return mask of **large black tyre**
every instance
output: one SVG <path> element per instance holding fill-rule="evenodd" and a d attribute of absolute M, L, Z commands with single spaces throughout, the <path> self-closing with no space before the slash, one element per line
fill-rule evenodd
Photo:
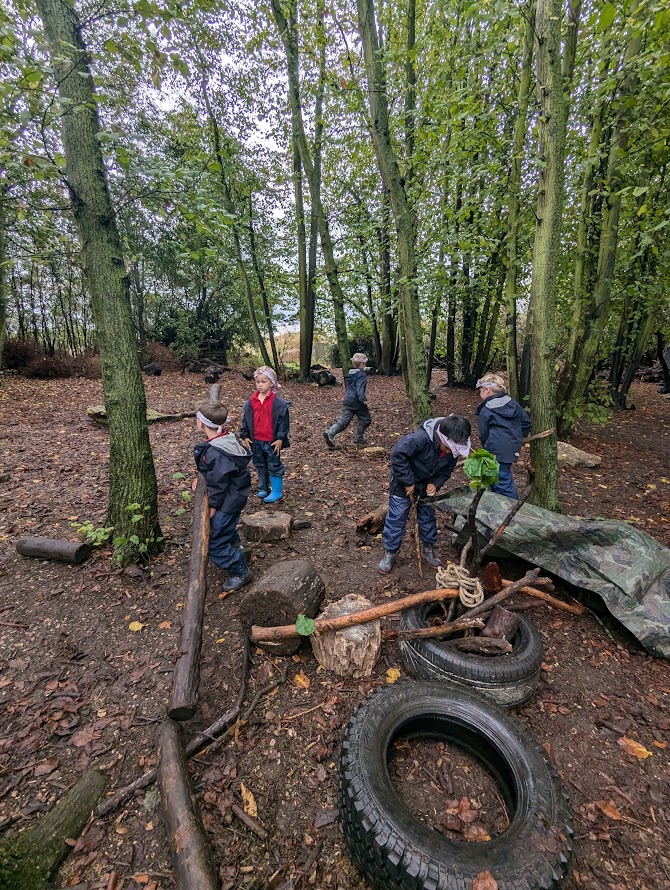
<path fill-rule="evenodd" d="M 401 640 L 400 647 L 402 659 L 409 672 L 416 678 L 446 682 L 474 689 L 503 706 L 510 707 L 520 705 L 533 695 L 538 685 L 543 657 L 543 646 L 542 639 L 535 625 L 523 615 L 519 615 L 519 628 L 512 642 L 513 651 L 507 655 L 488 657 L 461 652 L 439 641 L 428 639 Z M 403 631 L 429 627 L 429 616 L 436 608 L 434 603 L 425 603 L 407 610 L 402 614 L 400 626 Z"/>
<path fill-rule="evenodd" d="M 352 860 L 375 890 L 471 890 L 473 879 L 487 869 L 497 882 L 498 890 L 552 890 L 567 873 L 573 835 L 569 808 L 555 775 L 551 773 L 538 744 L 510 714 L 477 694 L 454 687 L 447 689 L 439 684 L 421 682 L 388 686 L 363 703 L 351 718 L 344 732 L 340 761 L 339 809 Z M 438 738 L 453 743 L 481 762 L 496 780 L 510 816 L 508 830 L 484 843 L 455 842 L 425 825 L 410 812 L 393 788 L 388 769 L 389 749 L 396 738 L 416 736 Z"/>

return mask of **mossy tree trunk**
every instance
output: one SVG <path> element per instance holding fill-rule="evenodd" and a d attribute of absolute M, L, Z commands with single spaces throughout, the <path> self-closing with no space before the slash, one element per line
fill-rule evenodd
<path fill-rule="evenodd" d="M 38 10 L 44 25 L 60 101 L 66 112 L 60 117 L 66 161 L 66 179 L 82 250 L 83 265 L 90 294 L 102 364 L 102 377 L 110 434 L 108 525 L 115 527 L 115 536 L 125 538 L 128 543 L 117 547 L 117 554 L 123 563 L 136 558 L 146 546 L 148 551 L 157 550 L 160 531 L 158 523 L 157 485 L 146 420 L 146 400 L 138 357 L 129 286 L 119 234 L 109 192 L 99 138 L 98 103 L 77 13 L 73 6 L 60 0 L 38 0 Z M 129 509 L 132 504 L 139 504 L 139 510 Z"/>
<path fill-rule="evenodd" d="M 570 9 L 564 59 L 561 52 L 561 27 L 563 19 L 563 3 L 559 0 L 537 0 L 535 24 L 536 56 L 536 79 L 540 116 L 538 127 L 541 165 L 539 173 L 529 317 L 529 341 L 531 374 L 530 387 L 530 406 L 534 432 L 540 432 L 556 427 L 556 331 L 555 327 L 556 289 L 564 190 L 564 165 L 568 102 L 568 89 L 572 74 L 580 5 L 579 1 Z M 549 510 L 559 510 L 558 488 L 557 438 L 553 435 L 532 442 L 531 459 L 536 471 L 536 484 L 531 500 Z"/>
<path fill-rule="evenodd" d="M 373 0 L 358 0 L 358 23 L 363 45 L 372 129 L 372 140 L 384 188 L 388 190 L 391 207 L 396 222 L 398 259 L 400 276 L 398 284 L 399 302 L 399 317 L 401 325 L 401 354 L 403 358 L 403 374 L 408 395 L 412 405 L 413 422 L 416 426 L 431 415 L 431 406 L 426 380 L 426 371 L 417 284 L 417 266 L 415 242 L 415 226 L 404 183 L 390 136 L 388 103 L 384 71 L 378 37 L 374 4 Z"/>
<path fill-rule="evenodd" d="M 2 365 L 3 351 L 6 327 L 7 297 L 6 249 L 6 225 L 7 215 L 6 211 L 7 195 L 7 187 L 3 177 L 0 176 L 0 368 Z"/>

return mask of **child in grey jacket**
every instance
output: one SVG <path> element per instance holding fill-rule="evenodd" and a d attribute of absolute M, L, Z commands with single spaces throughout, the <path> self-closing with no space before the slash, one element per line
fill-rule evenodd
<path fill-rule="evenodd" d="M 351 361 L 353 365 L 345 379 L 345 391 L 341 416 L 329 429 L 324 432 L 324 437 L 328 447 L 332 449 L 336 447 L 334 440 L 334 436 L 346 429 L 353 419 L 357 418 L 357 431 L 353 442 L 359 444 L 365 444 L 364 433 L 372 421 L 366 398 L 367 375 L 365 368 L 367 361 L 367 356 L 362 353 L 355 353 L 352 357 Z"/>

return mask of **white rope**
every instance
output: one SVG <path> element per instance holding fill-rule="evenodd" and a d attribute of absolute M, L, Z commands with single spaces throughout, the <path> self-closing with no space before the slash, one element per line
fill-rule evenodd
<path fill-rule="evenodd" d="M 471 579 L 467 569 L 450 562 L 446 567 L 437 568 L 436 582 L 439 587 L 458 587 L 460 600 L 466 608 L 471 608 L 480 604 L 484 598 L 484 592 L 481 583 L 477 577 Z"/>

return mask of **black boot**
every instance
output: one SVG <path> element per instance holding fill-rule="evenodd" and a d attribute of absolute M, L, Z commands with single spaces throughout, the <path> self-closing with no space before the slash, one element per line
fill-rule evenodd
<path fill-rule="evenodd" d="M 423 543 L 421 548 L 422 556 L 426 563 L 433 568 L 437 569 L 443 565 L 435 553 L 433 544 Z"/>
<path fill-rule="evenodd" d="M 383 558 L 379 564 L 378 569 L 379 573 L 384 574 L 389 574 L 392 570 L 395 560 L 397 554 L 385 550 Z"/>

